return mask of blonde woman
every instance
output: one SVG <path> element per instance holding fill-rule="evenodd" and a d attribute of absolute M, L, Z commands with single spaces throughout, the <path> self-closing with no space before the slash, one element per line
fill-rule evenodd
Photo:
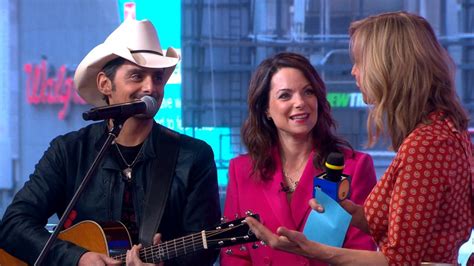
<path fill-rule="evenodd" d="M 369 145 L 373 144 L 383 135 L 388 135 L 397 154 L 386 172 L 369 195 L 363 206 L 347 201 L 340 203 L 353 216 L 352 225 L 371 234 L 379 247 L 379 251 L 361 251 L 331 247 L 309 241 L 301 233 L 280 227 L 275 235 L 253 219 L 247 219 L 253 231 L 272 247 L 288 251 L 337 265 L 384 265 L 388 264 L 407 265 L 418 265 L 422 262 L 439 262 L 456 264 L 459 248 L 469 237 L 473 224 L 473 182 L 470 169 L 471 143 L 467 131 L 468 118 L 456 95 L 453 78 L 454 66 L 446 51 L 437 40 L 429 23 L 420 16 L 403 12 L 395 12 L 374 16 L 352 23 L 350 28 L 351 50 L 354 62 L 352 73 L 364 97 L 365 102 L 372 106 L 368 119 Z M 312 199 L 309 204 L 320 212 L 324 208 Z"/>

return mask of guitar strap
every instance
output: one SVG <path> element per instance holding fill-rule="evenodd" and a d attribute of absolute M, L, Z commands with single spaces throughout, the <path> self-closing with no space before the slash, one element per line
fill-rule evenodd
<path fill-rule="evenodd" d="M 139 239 L 141 244 L 146 247 L 153 244 L 153 237 L 158 230 L 165 208 L 175 170 L 179 147 L 179 134 L 164 127 L 160 126 L 160 131 L 158 135 L 158 141 L 155 142 L 155 151 L 157 152 L 157 156 L 152 162 L 148 172 L 151 176 L 151 180 L 146 193 L 146 196 L 142 219 L 139 231 Z"/>

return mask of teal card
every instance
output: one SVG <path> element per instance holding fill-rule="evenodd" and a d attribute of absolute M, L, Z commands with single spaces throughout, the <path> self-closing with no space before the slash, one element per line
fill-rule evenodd
<path fill-rule="evenodd" d="M 333 199 L 321 190 L 317 190 L 315 193 L 315 199 L 324 207 L 324 211 L 322 214 L 312 209 L 307 220 L 303 232 L 306 237 L 310 240 L 332 246 L 337 247 L 342 247 L 343 242 L 351 220 L 351 215 L 346 211 Z"/>

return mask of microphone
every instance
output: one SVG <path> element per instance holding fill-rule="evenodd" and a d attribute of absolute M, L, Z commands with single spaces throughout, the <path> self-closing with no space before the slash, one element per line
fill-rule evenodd
<path fill-rule="evenodd" d="M 350 176 L 343 174 L 342 172 L 344 168 L 344 155 L 339 152 L 331 152 L 328 156 L 326 160 L 325 165 L 326 172 L 319 175 L 314 178 L 314 195 L 321 190 L 336 201 L 339 202 L 349 197 L 350 191 Z"/>
<path fill-rule="evenodd" d="M 132 116 L 147 118 L 152 118 L 157 112 L 159 107 L 157 101 L 153 97 L 149 96 L 145 96 L 141 98 L 141 99 L 129 102 L 93 108 L 87 111 L 82 114 L 84 120 L 90 120 L 94 121 L 108 119 L 127 119 Z"/>

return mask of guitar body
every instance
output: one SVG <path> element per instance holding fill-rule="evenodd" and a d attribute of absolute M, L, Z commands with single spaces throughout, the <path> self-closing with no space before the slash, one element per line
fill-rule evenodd
<path fill-rule="evenodd" d="M 12 256 L 6 252 L 2 249 L 0 249 L 0 266 L 27 266 L 27 264 L 20 260 Z"/>
<path fill-rule="evenodd" d="M 130 249 L 131 245 L 130 237 L 126 228 L 122 223 L 116 222 L 110 222 L 100 223 L 88 220 L 86 220 L 74 225 L 60 233 L 58 237 L 60 239 L 71 242 L 90 251 L 105 254 L 111 256 L 123 253 L 128 249 Z M 0 248 L 0 266 L 21 265 L 27 265 L 26 263 L 12 256 Z"/>

